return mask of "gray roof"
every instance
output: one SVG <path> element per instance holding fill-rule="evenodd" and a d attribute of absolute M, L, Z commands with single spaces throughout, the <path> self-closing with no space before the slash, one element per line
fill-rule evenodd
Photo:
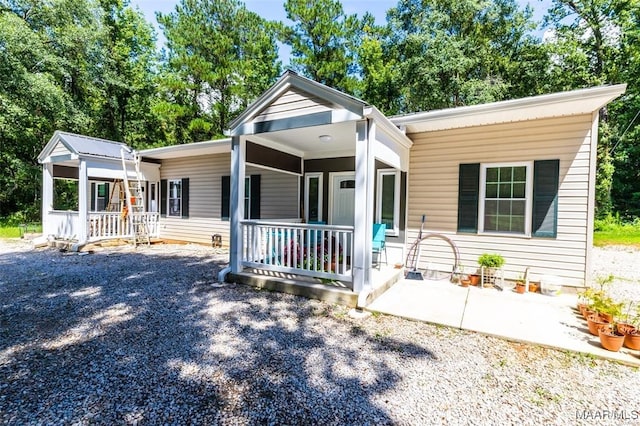
<path fill-rule="evenodd" d="M 133 156 L 130 148 L 125 143 L 65 132 L 60 131 L 56 131 L 47 145 L 43 150 L 40 156 L 44 157 L 50 152 L 58 142 L 63 143 L 71 152 L 80 156 L 90 156 L 121 160 L 121 148 L 125 147 L 125 160 L 133 160 Z"/>

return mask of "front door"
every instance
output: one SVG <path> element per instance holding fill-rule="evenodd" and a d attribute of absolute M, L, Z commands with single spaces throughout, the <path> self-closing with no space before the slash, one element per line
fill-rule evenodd
<path fill-rule="evenodd" d="M 355 174 L 351 172 L 330 173 L 331 183 L 331 188 L 332 192 L 330 195 L 331 204 L 329 217 L 331 225 L 339 225 L 354 226 L 355 186 Z"/>

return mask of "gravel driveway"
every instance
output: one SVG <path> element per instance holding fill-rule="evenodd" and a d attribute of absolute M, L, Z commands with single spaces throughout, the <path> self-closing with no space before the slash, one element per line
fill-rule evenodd
<path fill-rule="evenodd" d="M 590 357 L 513 343 L 482 335 L 384 316 L 350 319 L 345 308 L 283 294 L 259 291 L 240 285 L 216 286 L 214 276 L 227 259 L 205 247 L 164 245 L 132 249 L 115 248 L 84 256 L 48 250 L 30 250 L 23 242 L 0 240 L 0 422 L 6 424 L 277 424 L 365 425 L 488 424 L 637 424 L 640 418 L 640 374 L 638 370 Z"/>

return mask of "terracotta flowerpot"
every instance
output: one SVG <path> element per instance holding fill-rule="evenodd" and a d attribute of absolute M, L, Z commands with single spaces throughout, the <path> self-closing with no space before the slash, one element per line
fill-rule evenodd
<path fill-rule="evenodd" d="M 616 331 L 609 327 L 601 327 L 598 333 L 602 347 L 610 351 L 618 352 L 622 346 L 625 340 L 625 336 L 616 332 Z"/>
<path fill-rule="evenodd" d="M 536 283 L 529 282 L 529 292 L 533 293 L 537 293 L 539 289 L 539 285 Z"/>
<path fill-rule="evenodd" d="M 592 335 L 597 336 L 599 335 L 598 331 L 600 328 L 608 326 L 609 322 L 605 321 L 600 317 L 596 314 L 593 314 L 587 317 L 587 322 L 589 331 Z"/>
<path fill-rule="evenodd" d="M 576 308 L 581 315 L 583 315 L 583 310 L 587 308 L 587 305 L 582 303 L 578 303 Z"/>
<path fill-rule="evenodd" d="M 464 287 L 468 287 L 470 285 L 471 281 L 468 279 L 462 279 L 461 282 L 461 286 Z"/>
<path fill-rule="evenodd" d="M 628 332 L 625 334 L 624 339 L 624 346 L 630 349 L 635 350 L 640 350 L 640 331 L 634 329 L 633 331 L 627 330 Z"/>
<path fill-rule="evenodd" d="M 596 312 L 588 308 L 585 308 L 583 311 L 583 316 L 586 321 L 590 315 L 596 315 Z"/>
<path fill-rule="evenodd" d="M 636 327 L 630 324 L 626 323 L 618 323 L 617 326 L 617 330 L 622 334 L 628 334 L 636 331 Z"/>
<path fill-rule="evenodd" d="M 470 284 L 474 286 L 475 286 L 479 285 L 480 281 L 480 275 L 474 274 L 470 274 L 472 275 L 469 275 Z"/>
<path fill-rule="evenodd" d="M 521 283 L 517 283 L 515 288 L 516 292 L 520 294 L 524 294 L 526 289 L 526 288 L 525 284 Z"/>
<path fill-rule="evenodd" d="M 605 320 L 610 323 L 613 322 L 613 315 L 608 313 L 604 313 L 600 312 L 599 314 L 602 319 Z"/>

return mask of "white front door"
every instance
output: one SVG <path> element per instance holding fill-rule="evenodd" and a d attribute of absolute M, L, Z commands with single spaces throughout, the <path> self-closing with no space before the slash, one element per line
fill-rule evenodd
<path fill-rule="evenodd" d="M 351 172 L 330 173 L 331 187 L 330 199 L 331 203 L 329 217 L 330 223 L 334 225 L 339 225 L 354 226 L 355 186 L 355 174 Z"/>

